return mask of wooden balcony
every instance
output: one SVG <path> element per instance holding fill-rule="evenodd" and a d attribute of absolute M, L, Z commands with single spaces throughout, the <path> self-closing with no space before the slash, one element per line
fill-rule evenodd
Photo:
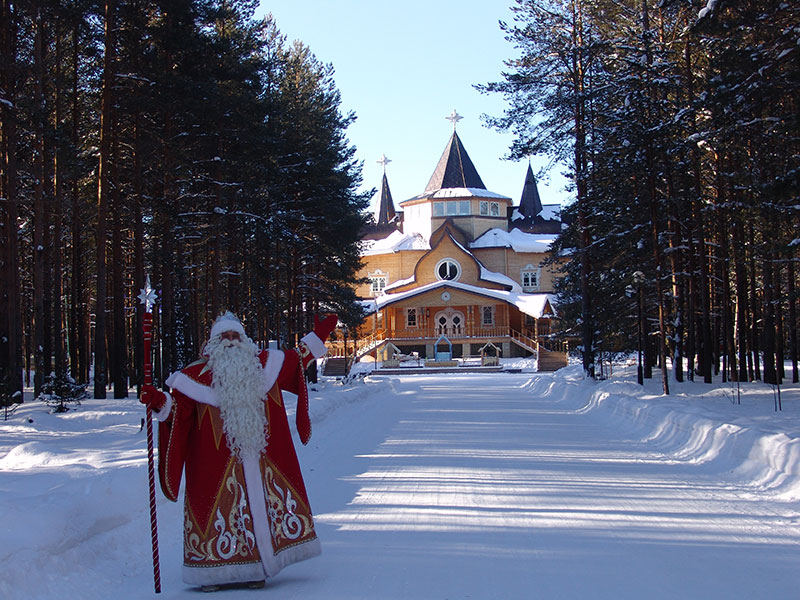
<path fill-rule="evenodd" d="M 443 335 L 449 339 L 453 344 L 461 344 L 468 343 L 481 344 L 490 341 L 494 343 L 512 342 L 535 354 L 538 353 L 539 345 L 530 331 L 520 332 L 508 327 L 462 327 L 456 328 L 422 328 L 388 332 L 384 330 L 374 332 L 369 335 L 356 339 L 339 339 L 327 342 L 330 357 L 353 356 L 360 357 L 377 349 L 383 344 L 388 342 L 408 344 L 412 343 L 425 344 L 434 343 Z"/>

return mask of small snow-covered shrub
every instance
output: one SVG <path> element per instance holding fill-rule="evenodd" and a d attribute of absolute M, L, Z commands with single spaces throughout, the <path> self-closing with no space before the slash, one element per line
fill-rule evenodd
<path fill-rule="evenodd" d="M 69 411 L 69 404 L 75 404 L 80 405 L 80 401 L 89 397 L 85 384 L 78 383 L 68 374 L 58 375 L 52 373 L 46 377 L 42 387 L 42 390 L 37 399 L 45 403 L 52 408 L 52 413 L 59 413 Z"/>

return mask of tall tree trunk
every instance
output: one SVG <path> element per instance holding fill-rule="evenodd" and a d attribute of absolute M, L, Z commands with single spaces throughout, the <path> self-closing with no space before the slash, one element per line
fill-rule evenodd
<path fill-rule="evenodd" d="M 698 161 L 696 179 L 697 183 L 696 190 L 694 217 L 697 221 L 698 227 L 697 243 L 699 274 L 699 292 L 701 308 L 701 320 L 700 329 L 701 347 L 699 356 L 700 360 L 700 367 L 705 383 L 712 383 L 712 342 L 711 321 L 710 290 L 708 270 L 708 253 L 703 224 L 703 216 L 701 207 L 702 201 L 702 190 L 700 183 L 699 159 Z"/>
<path fill-rule="evenodd" d="M 792 366 L 792 382 L 797 384 L 800 380 L 798 369 L 798 328 L 799 326 L 797 316 L 797 297 L 795 275 L 795 266 L 791 256 L 787 266 L 788 275 L 787 295 L 788 307 L 789 355 Z"/>
<path fill-rule="evenodd" d="M 52 308 L 52 327 L 55 368 L 56 375 L 61 379 L 66 373 L 66 361 L 63 331 L 64 327 L 62 294 L 63 293 L 62 258 L 61 250 L 62 246 L 63 228 L 64 178 L 65 164 L 62 147 L 62 143 L 58 139 L 54 153 L 54 209 L 52 246 L 50 270 L 52 274 L 53 287 Z M 61 131 L 63 115 L 63 71 L 62 36 L 61 28 L 57 27 L 55 32 L 56 68 L 54 93 L 55 115 L 55 125 L 57 131 Z"/>
<path fill-rule="evenodd" d="M 783 319 L 783 311 L 782 274 L 781 263 L 775 260 L 773 278 L 774 291 L 774 299 L 775 333 L 776 331 L 775 346 L 776 364 L 778 383 L 782 382 L 785 377 L 784 359 L 785 347 Z"/>
<path fill-rule="evenodd" d="M 143 211 L 144 197 L 143 193 L 140 138 L 141 132 L 141 115 L 137 112 L 134 116 L 133 169 L 134 203 L 133 225 L 134 231 L 134 289 L 136 293 L 144 288 L 146 277 L 145 273 Z M 142 303 L 136 301 L 136 325 L 133 333 L 134 345 L 134 353 L 133 362 L 135 374 L 135 382 L 139 387 L 143 382 L 143 323 L 145 308 Z"/>
<path fill-rule="evenodd" d="M 695 225 L 692 213 L 693 201 L 690 201 L 690 216 L 688 220 L 687 243 L 688 248 L 687 253 L 688 276 L 687 281 L 687 315 L 686 319 L 687 329 L 686 355 L 687 359 L 687 377 L 688 381 L 694 381 L 696 369 L 697 314 L 698 282 L 697 256 L 695 242 Z"/>
<path fill-rule="evenodd" d="M 763 273 L 764 286 L 763 290 L 764 294 L 764 314 L 763 343 L 764 383 L 774 384 L 778 383 L 775 359 L 775 322 L 773 268 L 773 259 L 771 251 L 768 251 L 762 265 Z"/>
<path fill-rule="evenodd" d="M 591 240 L 588 203 L 588 164 L 586 131 L 587 127 L 585 90 L 586 80 L 586 67 L 584 63 L 584 19 L 582 2 L 574 2 L 569 5 L 572 11 L 571 17 L 572 55 L 570 68 L 573 80 L 571 93 L 574 101 L 572 118 L 575 134 L 573 161 L 576 188 L 577 220 L 579 235 L 578 245 L 581 264 L 580 271 L 582 359 L 584 373 L 588 377 L 595 378 L 594 319 L 592 312 L 592 304 L 590 280 L 592 267 L 590 250 Z"/>
<path fill-rule="evenodd" d="M 110 354 L 112 361 L 112 378 L 114 389 L 114 399 L 127 398 L 128 387 L 127 382 L 127 340 L 125 322 L 125 313 L 124 258 L 122 235 L 122 205 L 119 181 L 119 146 L 118 137 L 115 132 L 112 144 L 112 189 L 111 193 L 112 205 L 112 254 L 113 258 L 112 273 L 112 301 L 113 343 Z"/>
<path fill-rule="evenodd" d="M 33 247 L 34 263 L 33 267 L 34 323 L 33 348 L 34 354 L 34 395 L 39 396 L 47 373 L 46 346 L 46 326 L 48 319 L 46 312 L 45 293 L 51 282 L 46 279 L 46 264 L 47 254 L 45 250 L 46 238 L 45 230 L 48 226 L 47 212 L 45 159 L 47 150 L 45 140 L 46 107 L 45 92 L 45 70 L 44 62 L 46 39 L 44 18 L 39 9 L 36 16 L 34 49 L 36 69 L 34 93 L 36 110 L 38 114 L 35 129 L 35 140 L 36 154 L 34 168 L 36 175 L 36 182 L 34 190 L 33 231 Z"/>
<path fill-rule="evenodd" d="M 697 145 L 692 146 L 692 171 L 694 187 L 694 197 L 691 202 L 691 212 L 692 230 L 696 233 L 691 244 L 696 245 L 699 280 L 697 288 L 702 314 L 699 341 L 697 335 L 693 335 L 693 354 L 691 358 L 694 360 L 698 341 L 701 345 L 699 356 L 701 369 L 705 383 L 712 383 L 711 370 L 711 338 L 710 307 L 708 277 L 708 267 L 705 236 L 704 217 L 701 207 L 703 194 L 702 188 L 700 151 Z M 691 58 L 691 36 L 686 36 L 686 43 L 684 49 L 685 78 L 687 83 L 687 98 L 689 106 L 695 106 L 694 73 Z M 691 118 L 693 131 L 697 131 L 696 113 L 692 112 Z M 692 278 L 696 277 L 696 273 L 692 270 Z"/>
<path fill-rule="evenodd" d="M 70 178 L 71 214 L 71 238 L 72 246 L 71 265 L 70 358 L 71 375 L 79 382 L 89 383 L 89 329 L 86 306 L 87 298 L 83 254 L 83 213 L 77 174 L 73 173 Z M 79 148 L 79 129 L 80 111 L 79 88 L 79 51 L 80 25 L 75 25 L 72 32 L 72 68 L 71 113 L 71 140 L 73 148 Z"/>
<path fill-rule="evenodd" d="M 723 165 L 718 157 L 717 172 L 717 189 L 718 225 L 720 256 L 719 278 L 721 283 L 721 298 L 722 318 L 721 322 L 722 352 L 724 358 L 723 381 L 732 380 L 738 380 L 737 362 L 734 341 L 731 289 L 730 282 L 731 268 L 730 270 L 728 215 L 724 208 L 726 200 L 726 190 L 723 184 L 722 177 Z"/>
<path fill-rule="evenodd" d="M 673 326 L 674 332 L 672 358 L 674 377 L 677 382 L 683 382 L 683 352 L 684 320 L 684 258 L 680 233 L 680 227 L 677 219 L 671 215 L 669 225 L 670 234 L 669 238 L 672 288 L 673 306 Z M 674 194 L 670 193 L 670 197 L 674 198 Z"/>
<path fill-rule="evenodd" d="M 748 381 L 747 365 L 748 331 L 748 316 L 747 312 L 748 300 L 747 275 L 744 258 L 744 240 L 739 219 L 733 219 L 733 245 L 736 293 L 736 334 L 739 356 L 739 364 L 738 381 Z"/>
<path fill-rule="evenodd" d="M 94 390 L 94 398 L 106 398 L 107 369 L 106 322 L 107 267 L 106 260 L 108 206 L 110 199 L 110 179 L 111 137 L 112 125 L 115 46 L 114 31 L 114 0 L 105 0 L 104 60 L 101 117 L 100 151 L 97 211 L 96 244 L 96 294 L 94 351 L 95 355 Z"/>
<path fill-rule="evenodd" d="M 759 288 L 757 280 L 757 273 L 755 251 L 755 235 L 753 225 L 751 221 L 748 226 L 749 267 L 748 269 L 750 278 L 749 283 L 749 295 L 751 300 L 750 309 L 751 318 L 750 339 L 750 344 L 751 358 L 753 370 L 753 380 L 761 380 L 760 352 L 761 344 L 760 325 L 762 312 L 761 309 L 761 304 L 758 293 Z"/>
<path fill-rule="evenodd" d="M 653 257 L 655 269 L 655 280 L 659 330 L 659 349 L 658 354 L 662 377 L 662 390 L 665 395 L 669 395 L 669 380 L 666 359 L 666 339 L 667 335 L 666 326 L 665 302 L 663 293 L 664 277 L 659 236 L 659 229 L 658 222 L 659 210 L 656 185 L 656 173 L 654 139 L 648 134 L 645 144 L 647 179 L 646 187 L 649 201 Z M 648 126 L 656 120 L 657 116 L 651 101 L 653 94 L 650 77 L 653 60 L 650 42 L 651 36 L 648 6 L 647 0 L 642 0 L 641 8 L 642 26 L 642 38 L 644 42 L 647 69 L 645 73 L 646 85 L 647 111 L 646 115 Z"/>
<path fill-rule="evenodd" d="M 11 402 L 22 402 L 23 379 L 22 340 L 22 319 L 20 289 L 20 265 L 18 231 L 17 164 L 16 157 L 18 141 L 17 137 L 16 80 L 15 68 L 17 63 L 16 54 L 17 50 L 16 7 L 10 0 L 0 0 L 0 85 L 9 103 L 0 103 L 0 115 L 3 120 L 0 129 L 0 222 L 0 284 L 0 358 L 0 393 L 4 392 Z"/>

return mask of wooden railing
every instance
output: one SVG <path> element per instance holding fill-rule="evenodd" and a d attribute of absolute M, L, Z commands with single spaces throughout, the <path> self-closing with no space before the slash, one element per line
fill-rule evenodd
<path fill-rule="evenodd" d="M 333 357 L 354 356 L 360 356 L 378 347 L 387 340 L 385 330 L 380 330 L 363 337 L 356 339 L 349 338 L 345 340 L 341 339 L 333 340 L 326 343 L 328 350 L 328 356 Z"/>
<path fill-rule="evenodd" d="M 478 327 L 449 327 L 441 331 L 437 328 L 428 328 L 421 328 L 414 330 L 406 330 L 390 332 L 385 332 L 386 339 L 393 340 L 435 340 L 444 335 L 452 341 L 471 339 L 482 339 L 502 337 L 507 337 L 510 330 L 506 327 L 494 327 L 490 328 Z"/>
<path fill-rule="evenodd" d="M 350 339 L 345 340 L 341 339 L 327 342 L 328 355 L 332 357 L 352 356 L 361 357 L 386 342 L 406 340 L 413 340 L 423 342 L 433 342 L 443 335 L 436 330 L 428 328 L 419 330 L 415 332 L 409 331 L 396 332 L 392 335 L 384 330 L 377 331 L 356 340 Z M 541 344 L 530 335 L 528 331 L 522 332 L 506 327 L 495 327 L 493 328 L 464 328 L 466 331 L 449 331 L 445 334 L 451 342 L 457 343 L 461 341 L 471 340 L 476 342 L 500 338 L 511 338 L 519 345 L 534 353 L 538 353 Z"/>
<path fill-rule="evenodd" d="M 549 351 L 556 352 L 569 352 L 569 341 L 563 340 L 558 340 L 552 339 L 545 337 L 539 338 L 539 343 L 542 349 Z"/>
<path fill-rule="evenodd" d="M 539 349 L 539 345 L 537 341 L 531 337 L 513 329 L 509 330 L 511 338 L 514 340 L 520 345 L 532 352 L 538 354 Z"/>

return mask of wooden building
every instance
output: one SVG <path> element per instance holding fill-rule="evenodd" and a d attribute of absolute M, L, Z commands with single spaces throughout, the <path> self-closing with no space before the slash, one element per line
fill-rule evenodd
<path fill-rule="evenodd" d="M 519 205 L 514 207 L 512 198 L 487 190 L 455 129 L 423 193 L 400 203 L 401 212 L 394 209 L 385 168 L 373 227 L 364 233 L 363 268 L 359 275 L 370 281 L 356 289 L 370 314 L 356 337 L 355 355 L 371 354 L 379 359 L 387 358 L 389 348 L 406 356 L 417 355 L 424 361 L 441 361 L 485 355 L 485 348 L 499 348 L 503 357 L 539 356 L 540 368 L 545 351 L 543 342 L 553 329 L 557 313 L 553 289 L 559 266 L 545 264 L 551 244 L 561 227 L 556 206 L 542 205 L 529 166 Z"/>

